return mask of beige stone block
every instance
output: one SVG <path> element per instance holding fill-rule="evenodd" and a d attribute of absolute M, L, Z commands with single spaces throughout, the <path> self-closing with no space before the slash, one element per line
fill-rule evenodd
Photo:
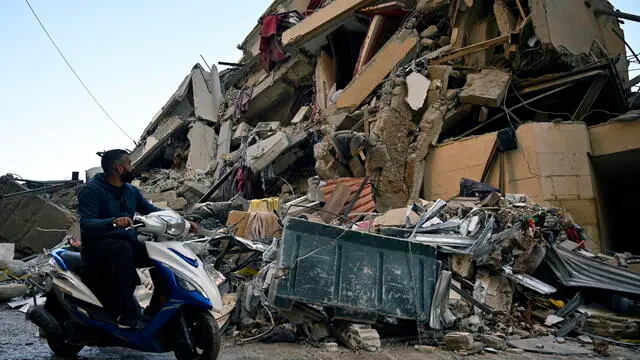
<path fill-rule="evenodd" d="M 579 193 L 580 199 L 594 199 L 594 188 L 593 181 L 591 176 L 580 176 L 578 177 L 578 181 Z"/>
<path fill-rule="evenodd" d="M 553 186 L 553 193 L 558 199 L 563 200 L 570 200 L 579 198 L 579 193 L 578 176 L 553 176 L 551 178 Z"/>
<path fill-rule="evenodd" d="M 552 177 L 548 176 L 544 176 L 546 177 L 540 177 L 541 190 L 543 195 L 544 200 L 557 200 L 554 190 Z"/>
<path fill-rule="evenodd" d="M 556 176 L 591 175 L 589 161 L 586 153 L 582 154 L 572 153 L 557 153 L 547 152 L 538 154 L 538 161 L 540 169 L 539 176 Z"/>
<path fill-rule="evenodd" d="M 535 177 L 529 177 L 531 178 L 512 180 L 507 182 L 507 192 L 511 193 L 515 193 L 526 194 L 535 202 L 539 202 L 544 200 L 541 190 L 540 182 L 539 178 Z"/>
<path fill-rule="evenodd" d="M 585 156 L 590 150 L 590 146 L 588 129 L 584 123 L 535 123 L 531 125 L 534 129 L 536 148 L 538 152 L 569 153 L 582 154 Z"/>
<path fill-rule="evenodd" d="M 582 226 L 590 225 L 594 225 L 598 223 L 598 218 L 596 209 L 596 205 L 594 200 L 562 200 L 561 203 L 561 208 L 570 214 L 574 221 Z"/>
<path fill-rule="evenodd" d="M 605 155 L 623 151 L 631 150 L 640 148 L 640 122 L 636 121 L 630 122 L 615 122 L 607 123 L 590 127 L 589 131 L 592 150 L 592 154 L 595 156 Z"/>

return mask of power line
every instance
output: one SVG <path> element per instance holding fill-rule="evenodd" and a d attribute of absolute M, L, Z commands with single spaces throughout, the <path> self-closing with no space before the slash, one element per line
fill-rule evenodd
<path fill-rule="evenodd" d="M 89 95 L 114 125 L 128 138 L 137 145 L 136 141 L 130 136 L 126 132 L 112 117 L 97 99 L 83 81 L 59 48 L 43 24 L 28 0 L 25 0 L 26 3 L 42 29 L 57 51 L 71 71 L 75 76 L 84 88 Z"/>

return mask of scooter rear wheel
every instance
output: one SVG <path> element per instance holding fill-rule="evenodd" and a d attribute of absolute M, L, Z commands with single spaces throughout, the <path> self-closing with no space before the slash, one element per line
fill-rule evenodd
<path fill-rule="evenodd" d="M 186 322 L 189 339 L 189 343 L 193 345 L 193 349 L 186 349 L 182 347 L 178 347 L 174 352 L 177 360 L 217 360 L 220 349 L 221 341 L 221 336 L 219 328 L 215 319 L 209 311 L 199 311 L 193 310 L 185 312 L 184 317 Z"/>

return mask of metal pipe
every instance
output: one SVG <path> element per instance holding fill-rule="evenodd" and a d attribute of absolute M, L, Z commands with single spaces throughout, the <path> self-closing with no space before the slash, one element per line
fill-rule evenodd
<path fill-rule="evenodd" d="M 610 16 L 622 19 L 630 20 L 631 21 L 640 22 L 640 16 L 628 13 L 625 13 L 618 10 L 611 10 L 599 8 L 594 9 L 594 11 L 595 15 L 603 15 Z"/>
<path fill-rule="evenodd" d="M 30 196 L 43 194 L 47 192 L 53 192 L 77 185 L 81 182 L 77 181 L 69 181 L 68 183 L 62 184 L 45 187 L 40 188 L 21 191 L 0 196 L 0 202 L 5 200 L 18 198 L 25 196 Z"/>
<path fill-rule="evenodd" d="M 241 64 L 228 62 L 225 62 L 219 61 L 218 64 L 221 65 L 229 66 L 234 67 L 242 67 L 245 65 Z"/>

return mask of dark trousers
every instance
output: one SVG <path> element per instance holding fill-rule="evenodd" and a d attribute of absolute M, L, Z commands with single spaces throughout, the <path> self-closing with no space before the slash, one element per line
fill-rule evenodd
<path fill-rule="evenodd" d="M 152 263 L 149 258 L 144 243 L 138 241 L 115 239 L 98 239 L 85 243 L 82 252 L 83 260 L 89 273 L 88 285 L 109 312 L 114 316 L 121 314 L 127 309 L 137 306 L 133 296 L 135 288 L 140 282 L 136 268 L 152 267 Z"/>

